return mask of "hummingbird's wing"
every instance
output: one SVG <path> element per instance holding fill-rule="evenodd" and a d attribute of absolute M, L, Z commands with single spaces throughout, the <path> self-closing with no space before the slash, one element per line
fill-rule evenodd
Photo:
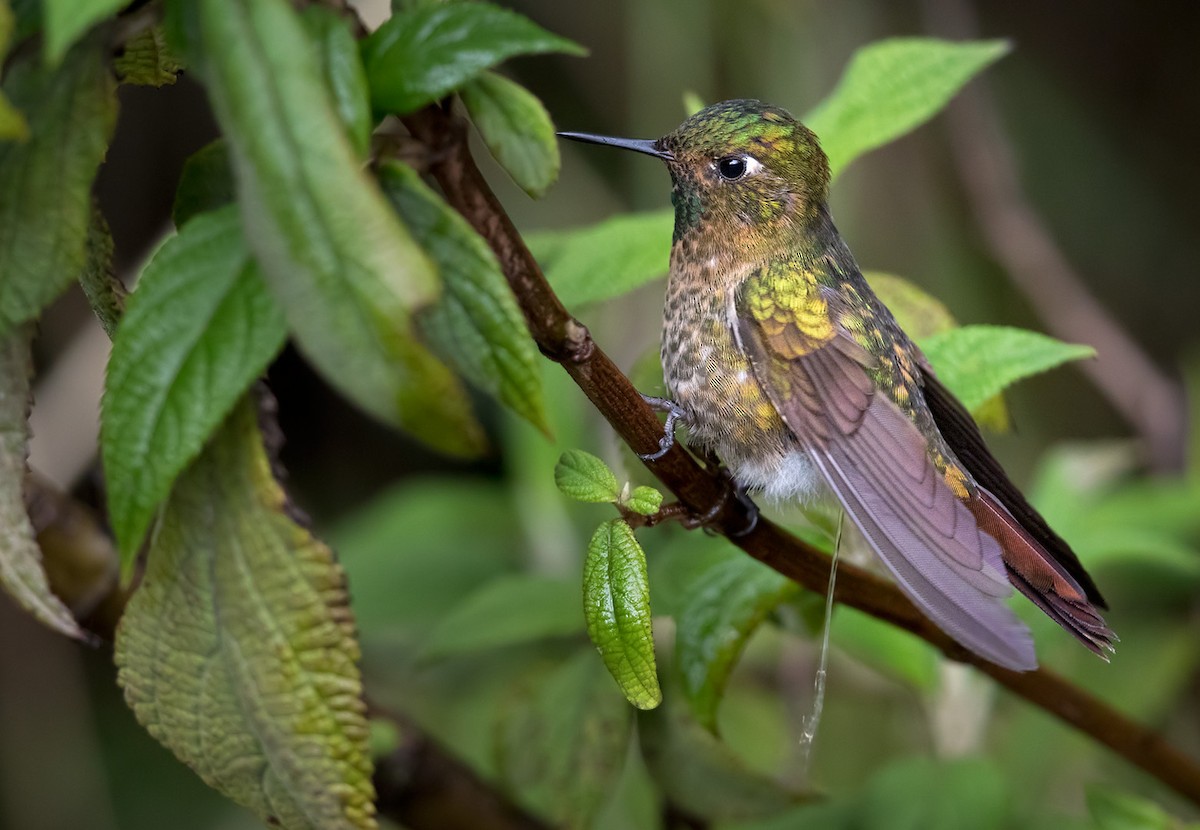
<path fill-rule="evenodd" d="M 935 423 L 947 444 L 977 483 L 978 489 L 968 505 L 985 530 L 1001 542 L 1010 580 L 1040 608 L 1093 652 L 1105 658 L 1105 651 L 1112 651 L 1115 635 L 1094 607 L 1105 608 L 1103 597 L 1067 543 L 1055 533 L 1010 480 L 988 449 L 976 424 L 964 407 L 940 382 L 929 367 L 922 365 L 924 395 Z"/>
<path fill-rule="evenodd" d="M 1031 635 L 1004 602 L 1011 592 L 998 542 L 986 534 L 930 457 L 928 441 L 910 417 L 876 384 L 882 361 L 858 343 L 832 315 L 814 282 L 797 287 L 803 275 L 753 274 L 736 295 L 737 334 L 759 380 L 787 426 L 793 431 L 851 518 L 905 591 L 941 628 L 965 646 L 997 664 L 1015 670 L 1030 670 L 1037 666 Z"/>

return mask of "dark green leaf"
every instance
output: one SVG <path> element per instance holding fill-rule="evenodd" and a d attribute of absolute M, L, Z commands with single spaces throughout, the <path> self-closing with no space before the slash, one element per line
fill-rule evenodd
<path fill-rule="evenodd" d="M 230 147 L 247 237 L 269 285 L 281 303 L 298 346 L 328 381 L 374 417 L 405 429 L 443 451 L 461 455 L 477 454 L 484 446 L 483 432 L 472 416 L 469 401 L 458 379 L 417 339 L 413 313 L 435 301 L 440 289 L 435 269 L 398 220 L 374 182 L 361 167 L 332 103 L 316 54 L 296 13 L 285 0 L 201 0 L 193 5 L 201 41 L 190 49 L 201 54 L 211 101 Z"/>
<path fill-rule="evenodd" d="M 674 225 L 674 213 L 668 210 L 618 216 L 595 225 L 564 231 L 545 231 L 529 235 L 526 240 L 563 303 L 572 307 L 617 297 L 666 274 Z"/>
<path fill-rule="evenodd" d="M 77 276 L 86 264 L 86 238 L 91 212 L 90 189 L 98 166 L 103 157 L 117 116 L 114 85 L 106 66 L 102 42 L 91 38 L 74 47 L 57 71 L 51 72 L 36 61 L 19 61 L 6 75 L 3 90 L 28 119 L 32 137 L 22 143 L 0 142 L 0 285 L 0 337 L 17 324 L 35 316 Z"/>
<path fill-rule="evenodd" d="M 497 753 L 502 780 L 529 807 L 550 818 L 554 826 L 582 830 L 591 826 L 592 819 L 611 796 L 627 756 L 632 711 L 604 676 L 604 669 L 593 652 L 580 652 L 540 681 L 517 705 L 504 711 L 499 723 Z"/>
<path fill-rule="evenodd" d="M 273 477 L 252 401 L 246 398 L 175 487 L 150 547 L 144 580 L 128 604 L 116 639 L 115 658 L 127 701 L 142 725 L 209 784 L 274 826 L 293 830 L 375 828 L 366 714 L 357 662 L 359 651 L 343 573 L 330 550 L 291 519 L 285 495 Z"/>
<path fill-rule="evenodd" d="M 182 228 L 193 216 L 218 209 L 233 202 L 236 196 L 228 144 L 222 139 L 216 139 L 188 157 L 184 164 L 176 191 L 172 212 L 173 221 L 177 228 Z"/>
<path fill-rule="evenodd" d="M 834 91 L 802 120 L 816 133 L 829 159 L 834 176 L 859 156 L 908 132 L 929 120 L 972 78 L 1008 52 L 1009 43 L 997 40 L 955 43 L 931 38 L 897 38 L 875 42 L 857 51 Z"/>
<path fill-rule="evenodd" d="M 46 625 L 66 635 L 82 639 L 84 635 L 67 607 L 51 592 L 42 562 L 42 557 L 26 507 L 24 488 L 29 435 L 28 412 L 31 401 L 30 378 L 32 371 L 31 343 L 34 329 L 31 324 L 15 328 L 0 340 L 0 587 L 22 608 Z"/>
<path fill-rule="evenodd" d="M 370 96 L 358 46 L 346 17 L 333 9 L 318 5 L 311 5 L 303 10 L 303 19 L 320 56 L 325 78 L 333 97 L 335 106 L 357 155 L 361 158 L 367 157 L 374 124 L 370 108 Z"/>
<path fill-rule="evenodd" d="M 627 523 L 619 518 L 601 524 L 591 539 L 584 566 L 584 611 L 589 635 L 599 650 L 609 671 L 631 703 L 641 709 L 655 708 L 662 699 L 657 677 L 645 555 Z"/>
<path fill-rule="evenodd" d="M 107 482 L 109 516 L 122 553 L 123 571 L 127 576 L 156 509 L 165 500 L 176 477 L 200 452 L 206 440 L 282 346 L 287 334 L 282 314 L 265 287 L 243 239 L 237 207 L 230 206 L 192 220 L 179 235 L 168 240 L 148 263 L 117 332 L 108 369 L 103 406 L 101 449 Z"/>
<path fill-rule="evenodd" d="M 166 35 L 161 26 L 154 26 L 143 30 L 125 43 L 122 53 L 114 60 L 113 69 L 122 83 L 158 87 L 174 84 L 183 66 L 168 46 Z"/>
<path fill-rule="evenodd" d="M 751 558 L 740 556 L 717 564 L 694 581 L 692 590 L 686 595 L 676 621 L 676 660 L 682 679 L 682 690 L 699 723 L 714 733 L 717 727 L 717 708 L 729 677 L 750 636 L 774 609 L 800 591 L 796 584 Z"/>
<path fill-rule="evenodd" d="M 534 198 L 540 197 L 559 175 L 560 159 L 554 125 L 540 100 L 520 85 L 492 72 L 484 72 L 461 88 L 460 94 L 473 122 L 493 156 L 521 188 Z"/>
<path fill-rule="evenodd" d="M 631 510 L 642 515 L 651 516 L 658 512 L 662 505 L 663 494 L 654 487 L 642 485 L 634 488 L 627 498 L 623 498 L 623 504 Z"/>
<path fill-rule="evenodd" d="M 438 349 L 439 353 L 475 385 L 492 395 L 544 432 L 548 431 L 540 371 L 540 360 L 521 311 L 491 249 L 463 218 L 422 182 L 415 170 L 398 163 L 384 163 L 378 173 L 387 197 L 439 267 L 444 286 L 442 298 L 418 314 L 420 329 Z"/>
<path fill-rule="evenodd" d="M 581 46 L 546 31 L 520 14 L 482 2 L 427 5 L 395 14 L 363 42 L 362 51 L 371 93 L 372 104 L 376 111 L 401 114 L 411 112 L 446 95 L 484 70 L 516 55 L 556 52 L 578 55 L 585 54 Z"/>
<path fill-rule="evenodd" d="M 616 501 L 620 494 L 620 489 L 614 474 L 600 458 L 578 448 L 563 452 L 554 470 L 555 482 L 561 492 L 574 499 L 585 502 L 598 503 L 608 503 Z"/>
<path fill-rule="evenodd" d="M 130 0 L 42 0 L 45 18 L 45 51 L 47 62 L 52 65 L 57 65 L 70 48 L 95 24 L 107 18 L 128 4 Z"/>
<path fill-rule="evenodd" d="M 575 586 L 560 580 L 525 574 L 515 574 L 491 582 L 467 597 L 432 631 L 425 643 L 421 656 L 427 658 L 438 658 L 583 632 L 584 623 Z"/>
<path fill-rule="evenodd" d="M 974 409 L 1016 382 L 1072 361 L 1094 357 L 1096 352 L 1090 346 L 1069 344 L 1035 332 L 1003 326 L 971 325 L 936 334 L 921 341 L 920 345 L 941 380 L 968 409 Z"/>
<path fill-rule="evenodd" d="M 113 269 L 114 242 L 107 222 L 97 206 L 93 210 L 87 236 L 87 260 L 79 281 L 92 309 L 110 340 L 115 337 L 117 327 L 124 311 L 126 289 L 117 277 Z"/>

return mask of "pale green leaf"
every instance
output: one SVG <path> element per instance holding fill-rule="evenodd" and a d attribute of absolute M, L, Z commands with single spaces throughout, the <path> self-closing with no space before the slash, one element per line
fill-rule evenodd
<path fill-rule="evenodd" d="M 682 601 L 682 607 L 676 618 L 676 660 L 682 680 L 682 690 L 698 722 L 708 730 L 715 732 L 717 728 L 717 709 L 730 675 L 749 638 L 772 611 L 800 591 L 796 584 L 751 558 L 740 556 L 719 563 L 697 579 Z"/>
<path fill-rule="evenodd" d="M 586 51 L 573 42 L 548 32 L 517 13 L 483 2 L 428 5 L 396 13 L 362 42 L 362 53 L 371 92 L 372 103 L 376 111 L 401 114 L 413 111 L 448 94 L 480 73 L 515 55 L 554 52 L 581 55 Z"/>
<path fill-rule="evenodd" d="M 413 314 L 437 299 L 440 288 L 435 269 L 399 221 L 374 182 L 362 168 L 337 114 L 322 73 L 320 62 L 298 16 L 285 0 L 201 0 L 180 10 L 184 32 L 194 23 L 200 38 L 187 52 L 199 52 L 210 98 L 230 148 L 246 234 L 268 284 L 280 302 L 300 350 L 332 385 L 377 419 L 409 431 L 442 451 L 462 455 L 480 453 L 485 442 L 461 383 L 416 336 Z"/>
<path fill-rule="evenodd" d="M 560 166 L 560 156 L 554 125 L 540 100 L 522 86 L 493 72 L 484 72 L 463 86 L 460 95 L 474 124 L 492 155 L 520 187 L 532 197 L 539 198 L 557 178 Z"/>
<path fill-rule="evenodd" d="M 628 700 L 639 709 L 652 709 L 663 700 L 657 677 L 645 555 L 628 524 L 619 518 L 602 523 L 590 541 L 584 566 L 584 609 L 588 634 L 599 650 L 606 666 Z"/>
<path fill-rule="evenodd" d="M 958 323 L 949 310 L 942 302 L 909 280 L 891 274 L 879 272 L 864 272 L 865 278 L 876 295 L 891 312 L 900 326 L 912 339 L 917 340 L 957 327 Z"/>
<path fill-rule="evenodd" d="M 893 314 L 901 328 L 915 341 L 959 326 L 957 322 L 943 303 L 910 281 L 894 275 L 877 272 L 869 272 L 864 275 L 874 292 Z M 979 425 L 997 432 L 1006 432 L 1011 426 L 1007 407 L 1002 395 L 997 394 L 972 409 L 971 413 Z"/>
<path fill-rule="evenodd" d="M 1089 814 L 1095 823 L 1097 830 L 1183 830 L 1184 824 L 1153 802 L 1136 795 L 1105 786 L 1092 785 L 1086 788 L 1086 801 Z"/>
<path fill-rule="evenodd" d="M 555 482 L 561 492 L 570 497 L 583 502 L 608 503 L 616 501 L 620 494 L 620 489 L 615 476 L 602 459 L 592 454 L 578 449 L 564 451 L 556 465 L 554 473 Z"/>
<path fill-rule="evenodd" d="M 550 819 L 554 827 L 581 830 L 592 827 L 592 820 L 611 797 L 626 759 L 631 729 L 632 711 L 604 675 L 604 667 L 591 650 L 576 654 L 537 681 L 514 706 L 505 708 L 497 725 L 496 756 L 502 781 L 527 807 Z"/>
<path fill-rule="evenodd" d="M 161 26 L 152 26 L 141 31 L 126 42 L 120 55 L 114 59 L 113 70 L 122 83 L 158 87 L 175 84 L 184 67 L 168 45 L 165 32 Z"/>
<path fill-rule="evenodd" d="M 857 157 L 914 129 L 936 115 L 955 94 L 975 76 L 1010 50 L 1007 41 L 952 42 L 930 38 L 895 38 L 872 43 L 856 52 L 834 91 L 802 120 L 817 134 L 835 176 Z"/>
<path fill-rule="evenodd" d="M 674 225 L 674 215 L 671 209 L 646 213 L 617 216 L 594 225 L 563 231 L 544 231 L 528 235 L 526 240 L 556 292 L 566 306 L 574 307 L 622 295 L 667 273 Z"/>
<path fill-rule="evenodd" d="M 476 386 L 494 396 L 544 432 L 548 430 L 541 379 L 541 361 L 516 299 L 490 247 L 457 212 L 421 181 L 419 174 L 403 164 L 391 162 L 381 165 L 378 174 L 388 199 L 437 265 L 445 287 L 441 299 L 418 314 L 419 328 L 444 358 Z"/>
<path fill-rule="evenodd" d="M 369 91 L 358 45 L 346 16 L 331 8 L 318 5 L 311 5 L 303 10 L 303 20 L 320 56 L 322 68 L 338 114 L 349 136 L 355 151 L 360 158 L 365 158 L 369 151 L 370 137 L 374 124 L 371 111 Z"/>
<path fill-rule="evenodd" d="M 106 477 L 110 520 L 121 551 L 123 572 L 127 577 L 157 507 L 165 500 L 176 477 L 193 460 L 239 398 L 282 347 L 287 335 L 282 313 L 264 285 L 243 238 L 237 207 L 231 206 L 198 217 L 157 251 L 145 268 L 117 331 L 107 373 L 102 412 L 101 451 Z"/>
<path fill-rule="evenodd" d="M 115 658 L 127 701 L 145 728 L 212 787 L 253 811 L 263 822 L 290 830 L 375 829 L 367 724 L 357 663 L 359 655 L 344 577 L 331 551 L 292 519 L 285 495 L 273 477 L 251 399 L 239 403 L 201 456 L 177 482 L 150 546 L 144 580 L 128 604 L 116 637 Z"/>
<path fill-rule="evenodd" d="M 997 830 L 1012 826 L 1007 820 L 1012 802 L 1002 775 L 993 763 L 982 759 L 935 761 L 923 758 L 914 758 L 894 762 L 877 774 L 859 797 L 857 807 L 859 827 L 918 828 L 922 830 L 959 830 L 966 826 L 980 830 Z"/>
<path fill-rule="evenodd" d="M 128 4 L 130 0 L 42 0 L 44 15 L 45 41 L 45 52 L 47 63 L 57 65 L 70 48 L 94 25 L 109 17 Z"/>
<path fill-rule="evenodd" d="M 69 636 L 82 639 L 84 634 L 63 602 L 51 592 L 34 532 L 26 507 L 24 489 L 29 432 L 27 415 L 31 401 L 30 378 L 32 371 L 31 345 L 33 325 L 16 327 L 0 340 L 0 586 L 21 607 L 47 626 Z"/>
<path fill-rule="evenodd" d="M 1003 326 L 971 325 L 936 334 L 922 340 L 920 345 L 940 379 L 968 409 L 972 410 L 1018 381 L 1049 370 L 1069 362 L 1094 357 L 1096 352 L 1090 346 L 1064 343 L 1037 332 Z"/>
<path fill-rule="evenodd" d="M 669 688 L 665 705 L 654 711 L 638 712 L 638 735 L 646 764 L 664 797 L 681 810 L 714 823 L 732 820 L 757 818 L 775 814 L 804 800 L 803 794 L 786 789 L 774 780 L 750 768 L 729 747 L 689 717 L 688 709 L 680 702 L 677 689 Z"/>
<path fill-rule="evenodd" d="M 468 596 L 443 619 L 429 635 L 422 650 L 423 658 L 438 658 L 580 633 L 584 627 L 577 590 L 574 585 L 559 580 L 527 574 L 515 574 L 492 581 Z"/>
<path fill-rule="evenodd" d="M 84 268 L 86 261 L 86 238 L 91 212 L 91 186 L 116 120 L 114 84 L 106 66 L 102 40 L 89 39 L 77 45 L 53 73 L 33 60 L 18 61 L 5 75 L 3 91 L 28 118 L 31 138 L 23 143 L 0 142 L 0 337 L 14 325 L 37 316 Z"/>
<path fill-rule="evenodd" d="M 838 608 L 831 622 L 831 639 L 836 646 L 880 672 L 923 692 L 932 692 L 938 681 L 939 654 L 928 643 L 905 631 L 855 609 L 843 606 Z M 821 597 L 822 608 L 825 600 Z"/>
<path fill-rule="evenodd" d="M 642 515 L 651 516 L 658 512 L 661 507 L 664 498 L 662 493 L 654 487 L 642 485 L 634 488 L 627 498 L 623 500 L 623 504 L 631 510 Z"/>
<path fill-rule="evenodd" d="M 29 136 L 29 127 L 23 116 L 9 102 L 2 92 L 0 92 L 0 141 L 14 140 L 23 141 L 27 140 Z M 0 61 L 7 55 L 9 43 L 15 24 L 14 16 L 7 0 L 0 0 Z"/>

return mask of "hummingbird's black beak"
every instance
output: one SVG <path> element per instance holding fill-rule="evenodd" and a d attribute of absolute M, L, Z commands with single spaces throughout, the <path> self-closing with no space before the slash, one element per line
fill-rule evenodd
<path fill-rule="evenodd" d="M 666 160 L 674 158 L 670 152 L 660 148 L 657 140 L 643 139 L 631 139 L 575 132 L 558 132 L 557 135 L 570 140 L 601 145 L 616 147 L 654 156 Z"/>

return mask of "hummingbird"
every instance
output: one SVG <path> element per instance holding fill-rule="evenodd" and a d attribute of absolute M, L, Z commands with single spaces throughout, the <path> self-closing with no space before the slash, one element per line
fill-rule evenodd
<path fill-rule="evenodd" d="M 1024 672 L 1038 666 L 1031 634 L 1005 602 L 1014 586 L 1091 651 L 1107 660 L 1117 638 L 1100 614 L 1106 602 L 1071 548 L 1033 508 L 991 454 L 969 412 L 938 379 L 927 359 L 872 291 L 832 220 L 828 204 L 830 168 L 816 136 L 785 110 L 756 100 L 738 99 L 705 107 L 662 138 L 642 140 L 564 131 L 563 138 L 645 153 L 664 161 L 671 176 L 675 221 L 664 310 L 661 361 L 669 397 L 664 451 L 669 448 L 676 420 L 687 425 L 691 442 L 716 454 L 742 492 L 759 493 L 774 502 L 808 501 L 827 488 L 905 593 L 948 635 L 983 658 L 1005 668 Z"/>

